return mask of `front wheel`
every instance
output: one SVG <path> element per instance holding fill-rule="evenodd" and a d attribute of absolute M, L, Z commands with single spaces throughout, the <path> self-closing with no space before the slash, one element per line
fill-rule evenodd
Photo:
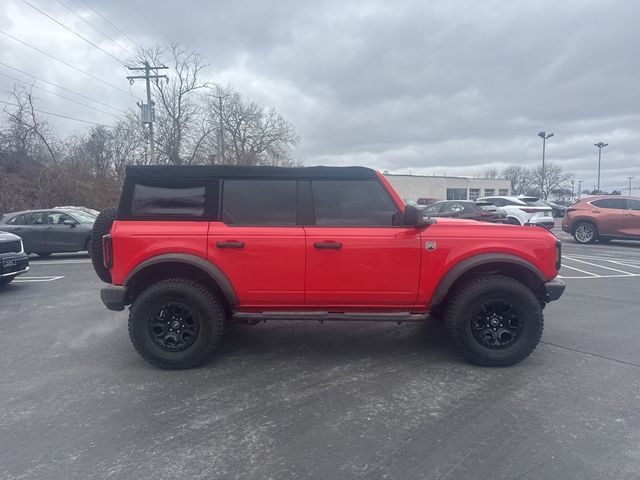
<path fill-rule="evenodd" d="M 598 236 L 597 228 L 592 223 L 586 222 L 580 222 L 575 227 L 573 235 L 576 242 L 583 244 L 590 244 L 595 242 Z"/>
<path fill-rule="evenodd" d="M 445 325 L 458 351 L 470 362 L 478 365 L 497 367 L 509 366 L 519 362 L 528 356 L 536 347 L 540 340 L 543 329 L 543 316 L 540 303 L 530 289 L 513 278 L 497 275 L 489 275 L 467 282 L 455 292 L 445 311 Z"/>
<path fill-rule="evenodd" d="M 182 278 L 174 278 L 161 281 L 150 286 L 139 295 L 132 306 L 129 318 L 129 333 L 131 341 L 137 352 L 150 363 L 163 369 L 183 369 L 195 367 L 211 356 L 221 340 L 226 319 L 225 311 L 220 302 L 207 287 L 198 282 Z"/>

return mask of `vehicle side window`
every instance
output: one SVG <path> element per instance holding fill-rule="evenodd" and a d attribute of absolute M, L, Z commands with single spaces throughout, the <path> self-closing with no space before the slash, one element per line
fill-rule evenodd
<path fill-rule="evenodd" d="M 313 180 L 312 185 L 312 191 L 316 225 L 321 226 L 393 226 L 399 212 L 388 193 L 379 182 L 372 180 Z"/>
<path fill-rule="evenodd" d="M 464 206 L 462 204 L 458 203 L 449 203 L 444 205 L 443 212 L 458 212 L 464 210 Z"/>
<path fill-rule="evenodd" d="M 8 224 L 15 225 L 42 225 L 42 213 L 24 213 L 26 214 L 21 214 L 14 217 L 6 223 Z"/>
<path fill-rule="evenodd" d="M 173 187 L 164 187 L 136 184 L 134 187 L 131 211 L 134 216 L 189 216 L 198 217 L 204 215 L 205 195 L 205 186 Z"/>
<path fill-rule="evenodd" d="M 631 199 L 627 199 L 627 209 L 633 210 L 640 211 L 640 200 Z"/>
<path fill-rule="evenodd" d="M 440 212 L 441 208 L 442 208 L 442 204 L 431 204 L 433 205 L 429 205 L 425 208 L 424 213 L 436 213 Z"/>
<path fill-rule="evenodd" d="M 507 203 L 505 199 L 495 198 L 497 199 L 488 199 L 488 201 L 491 201 L 495 206 L 500 207 L 507 205 Z"/>
<path fill-rule="evenodd" d="M 72 217 L 64 213 L 58 212 L 47 212 L 45 219 L 45 223 L 49 225 L 56 224 L 60 225 L 64 224 L 64 220 L 70 220 L 74 223 L 78 223 Z"/>
<path fill-rule="evenodd" d="M 24 223 L 24 215 L 20 214 L 22 215 L 17 215 L 13 217 L 6 222 L 9 225 L 23 225 Z"/>
<path fill-rule="evenodd" d="M 225 223 L 231 225 L 278 226 L 295 226 L 297 222 L 297 182 L 293 180 L 267 180 L 240 179 L 236 180 L 225 180 L 223 186 L 221 220 Z"/>
<path fill-rule="evenodd" d="M 626 209 L 626 201 L 622 198 L 618 199 L 614 198 L 604 198 L 606 199 L 601 199 L 590 202 L 593 205 L 600 208 L 611 209 Z"/>

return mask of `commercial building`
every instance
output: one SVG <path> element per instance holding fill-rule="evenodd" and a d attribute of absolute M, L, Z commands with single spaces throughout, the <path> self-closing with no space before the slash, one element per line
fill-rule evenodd
<path fill-rule="evenodd" d="M 385 177 L 399 194 L 403 198 L 407 200 L 416 200 L 420 198 L 433 198 L 441 200 L 474 200 L 480 197 L 498 195 L 511 195 L 511 185 L 509 180 L 499 179 L 476 178 L 441 176 L 406 175 L 390 174 L 385 173 Z"/>

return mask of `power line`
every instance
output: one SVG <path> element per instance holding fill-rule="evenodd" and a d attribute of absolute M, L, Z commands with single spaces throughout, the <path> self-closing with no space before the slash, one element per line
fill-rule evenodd
<path fill-rule="evenodd" d="M 159 33 L 163 36 L 170 42 L 172 42 L 172 39 L 170 38 L 159 28 L 146 16 L 136 7 L 128 0 L 124 1 L 140 16 L 145 20 Z"/>
<path fill-rule="evenodd" d="M 112 109 L 121 113 L 126 114 L 125 111 L 107 104 L 70 89 L 49 81 L 35 75 L 11 66 L 0 61 L 0 65 L 36 79 L 40 81 L 71 93 L 108 108 Z"/>
<path fill-rule="evenodd" d="M 94 110 L 111 116 L 118 119 L 119 117 L 113 114 L 97 108 L 93 106 L 51 91 L 35 85 L 31 87 L 48 93 L 59 97 L 71 102 Z M 22 80 L 2 72 L 0 72 L 0 75 L 4 76 L 18 82 L 24 83 Z"/>
<path fill-rule="evenodd" d="M 126 48 L 121 45 L 114 39 L 110 36 L 103 32 L 90 22 L 83 17 L 73 9 L 64 3 L 60 0 L 57 0 L 58 3 L 71 12 L 77 17 L 88 25 L 103 36 L 111 41 L 122 50 L 126 52 L 128 55 L 133 56 L 133 54 Z"/>
<path fill-rule="evenodd" d="M 104 49 L 85 37 L 76 32 L 56 19 L 39 8 L 32 4 L 27 0 L 21 0 L 26 4 L 32 8 L 48 18 L 68 31 L 72 33 L 92 46 L 110 57 L 116 61 L 116 62 L 124 64 L 123 61 Z"/>
<path fill-rule="evenodd" d="M 97 15 L 110 25 L 117 31 L 123 35 L 132 43 L 138 47 L 139 49 L 144 50 L 143 47 L 134 40 L 122 30 L 119 28 L 104 16 L 97 10 L 92 6 L 85 0 L 79 0 L 89 8 L 94 11 Z"/>
<path fill-rule="evenodd" d="M 128 92 L 98 77 L 80 69 L 71 64 L 52 55 L 30 44 L 19 39 L 12 35 L 0 30 L 0 33 L 22 44 L 39 52 L 89 77 L 104 84 L 121 92 L 128 96 L 130 96 Z"/>
<path fill-rule="evenodd" d="M 54 116 L 66 119 L 80 122 L 108 128 L 112 128 L 111 126 L 94 122 L 89 121 L 63 115 L 45 111 L 39 109 L 33 108 L 34 111 L 48 115 Z M 20 106 L 0 99 L 0 103 L 3 103 L 15 107 L 20 107 Z"/>

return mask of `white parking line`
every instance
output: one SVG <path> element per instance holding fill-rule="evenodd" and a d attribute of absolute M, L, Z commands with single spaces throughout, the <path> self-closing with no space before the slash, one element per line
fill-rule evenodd
<path fill-rule="evenodd" d="M 564 257 L 568 260 L 577 262 L 593 266 L 599 268 L 607 270 L 613 271 L 624 274 L 624 275 L 633 276 L 634 274 L 635 273 L 628 272 L 610 267 L 593 263 L 571 257 L 569 256 Z"/>
<path fill-rule="evenodd" d="M 564 264 L 563 263 L 562 268 L 568 268 L 586 274 L 596 277 L 600 277 L 601 276 L 587 271 L 586 271 L 573 267 Z M 565 278 L 567 277 L 562 277 Z"/>
<path fill-rule="evenodd" d="M 49 282 L 65 278 L 64 276 L 33 276 L 31 277 L 19 277 L 13 281 L 16 283 L 20 283 L 41 282 Z"/>

